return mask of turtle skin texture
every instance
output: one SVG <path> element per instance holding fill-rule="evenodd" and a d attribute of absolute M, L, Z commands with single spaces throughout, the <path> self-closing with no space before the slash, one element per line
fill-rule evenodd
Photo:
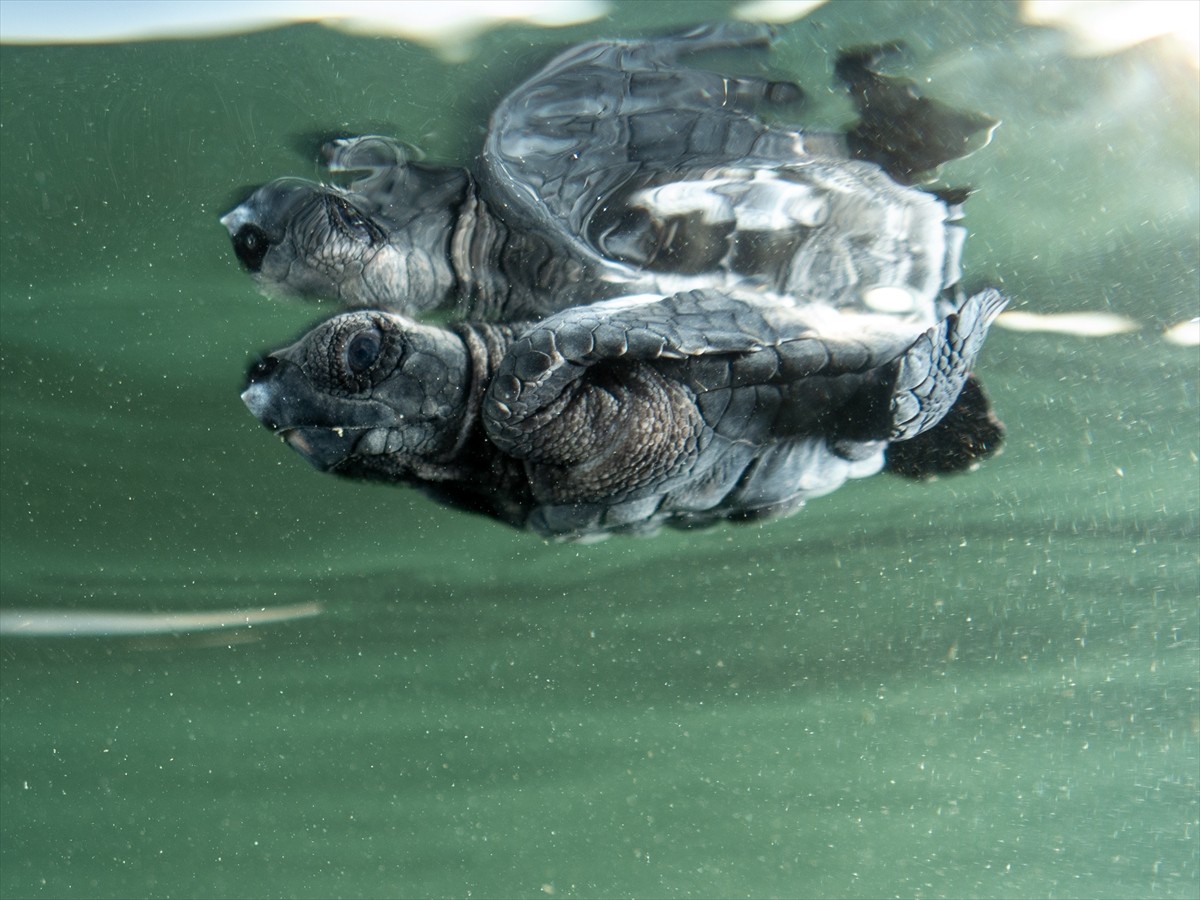
<path fill-rule="evenodd" d="M 1000 293 L 985 289 L 927 328 L 887 315 L 852 313 L 822 304 L 799 305 L 775 294 L 731 294 L 704 288 L 663 297 L 637 295 L 571 308 L 536 323 L 463 322 L 440 328 L 382 310 L 342 312 L 252 366 L 242 398 L 254 416 L 319 469 L 348 477 L 414 485 L 441 502 L 484 514 L 550 538 L 576 540 L 785 515 L 851 480 L 880 472 L 895 447 L 901 473 L 915 478 L 967 468 L 996 449 L 1002 431 L 970 372 L 991 322 L 1006 303 Z"/>
<path fill-rule="evenodd" d="M 953 308 L 938 302 L 959 281 L 961 191 L 926 191 L 914 186 L 944 163 L 986 144 L 996 121 L 923 97 L 911 81 L 879 73 L 880 65 L 897 50 L 893 45 L 849 50 L 837 57 L 834 73 L 858 108 L 859 118 L 845 133 L 824 133 L 763 121 L 765 111 L 781 117 L 798 106 L 804 94 L 798 85 L 754 76 L 734 77 L 692 65 L 710 50 L 765 50 L 775 38 L 769 26 L 729 21 L 651 40 L 597 41 L 566 50 L 506 96 L 493 113 L 480 154 L 469 168 L 418 162 L 411 148 L 392 138 L 370 135 L 331 141 L 322 150 L 330 173 L 352 175 L 346 187 L 285 177 L 262 186 L 222 218 L 239 260 L 264 291 L 416 316 L 443 309 L 452 319 L 525 322 L 594 301 L 642 293 L 666 296 L 697 289 L 736 291 L 751 286 L 838 308 L 896 312 L 930 325 Z"/>

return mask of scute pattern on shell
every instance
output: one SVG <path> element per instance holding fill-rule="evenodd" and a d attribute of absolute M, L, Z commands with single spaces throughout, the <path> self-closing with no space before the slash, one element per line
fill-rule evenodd
<path fill-rule="evenodd" d="M 799 87 L 755 77 L 731 78 L 690 64 L 709 49 L 766 47 L 773 32 L 761 26 L 723 22 L 659 40 L 591 42 L 562 53 L 507 96 L 494 113 L 481 155 L 471 170 L 419 163 L 400 142 L 376 135 L 335 141 L 326 148 L 329 170 L 359 173 L 347 188 L 286 179 L 267 184 L 223 218 L 242 264 L 268 289 L 335 300 L 347 309 L 253 366 L 242 398 L 252 413 L 316 467 L 346 477 L 413 485 L 438 501 L 562 540 L 785 516 L 848 481 L 888 470 L 915 478 L 968 469 L 998 448 L 1004 432 L 972 371 L 989 326 L 1007 301 L 993 289 L 966 298 L 958 289 L 963 190 L 918 190 L 911 183 L 938 165 L 985 142 L 995 122 L 927 100 L 912 83 L 876 72 L 887 47 L 843 52 L 836 69 L 860 109 L 860 121 L 842 136 L 764 123 L 761 110 L 795 102 Z M 411 318 L 438 308 L 451 313 L 452 325 L 436 327 Z"/>
<path fill-rule="evenodd" d="M 258 283 L 268 291 L 417 315 L 440 307 L 464 318 L 510 321 L 542 317 L 568 307 L 638 292 L 666 295 L 693 289 L 737 290 L 750 283 L 807 301 L 861 310 L 875 291 L 904 299 L 903 313 L 931 325 L 939 295 L 957 282 L 961 232 L 958 203 L 910 186 L 912 178 L 985 142 L 995 122 L 924 99 L 911 82 L 874 71 L 887 54 L 879 48 L 842 53 L 837 68 L 862 116 L 848 137 L 763 122 L 763 109 L 789 110 L 801 88 L 757 77 L 733 78 L 696 65 L 707 50 L 762 50 L 774 40 L 768 26 L 725 22 L 654 40 L 591 42 L 562 53 L 507 96 L 494 112 L 480 155 L 470 169 L 419 163 L 399 140 L 374 135 L 336 140 L 324 149 L 331 172 L 358 174 L 347 188 L 287 178 L 266 184 L 223 218 L 240 258 Z M 920 116 L 921 130 L 901 127 L 879 109 Z"/>

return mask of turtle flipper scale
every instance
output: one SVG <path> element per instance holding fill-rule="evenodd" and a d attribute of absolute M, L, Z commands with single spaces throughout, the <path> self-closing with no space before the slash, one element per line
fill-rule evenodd
<path fill-rule="evenodd" d="M 756 114 L 765 106 L 791 105 L 804 96 L 798 85 L 751 76 L 732 77 L 676 63 L 679 56 L 716 49 L 769 46 L 773 31 L 750 23 L 720 23 L 671 37 L 642 41 L 601 41 L 568 50 L 508 95 L 493 114 L 481 161 L 480 183 L 490 206 L 504 210 L 505 221 L 568 247 L 574 256 L 603 267 L 613 263 L 589 241 L 590 219 L 600 206 L 640 171 L 677 169 L 683 160 L 695 167 L 759 157 L 781 164 L 805 158 L 794 130 L 767 125 Z"/>
<path fill-rule="evenodd" d="M 916 437 L 941 422 L 957 401 L 991 324 L 1007 304 L 1007 299 L 994 289 L 988 289 L 968 298 L 958 310 L 925 332 L 898 361 L 891 401 L 891 441 L 903 441 Z"/>
<path fill-rule="evenodd" d="M 753 305 L 731 303 L 731 298 L 714 291 L 694 291 L 668 297 L 621 298 L 566 310 L 540 322 L 514 342 L 499 365 L 484 403 L 483 413 L 489 436 L 505 452 L 524 457 L 540 452 L 528 441 L 532 429 L 560 427 L 551 411 L 566 392 L 578 388 L 590 371 L 602 365 L 608 368 L 710 355 L 755 352 L 761 345 L 756 335 L 768 329 Z"/>
<path fill-rule="evenodd" d="M 994 455 L 1000 448 L 1004 440 L 1005 428 L 993 411 L 990 402 L 978 380 L 973 376 L 968 376 L 957 399 L 940 422 L 914 438 L 890 444 L 886 454 L 886 472 L 910 478 L 919 479 L 969 470 L 982 460 Z"/>

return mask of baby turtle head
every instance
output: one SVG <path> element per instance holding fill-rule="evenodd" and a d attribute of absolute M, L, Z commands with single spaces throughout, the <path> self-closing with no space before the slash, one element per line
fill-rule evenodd
<path fill-rule="evenodd" d="M 294 222 L 299 217 L 309 218 L 323 203 L 324 188 L 320 185 L 297 178 L 282 178 L 256 189 L 247 199 L 220 219 L 229 232 L 235 253 L 244 268 L 254 276 L 258 282 L 268 288 L 274 284 L 285 285 L 297 251 Z M 332 295 L 327 287 L 324 296 Z M 323 296 L 318 289 L 314 295 Z"/>
<path fill-rule="evenodd" d="M 345 307 L 383 309 L 407 314 L 432 309 L 459 295 L 457 277 L 450 260 L 451 242 L 460 211 L 471 195 L 473 182 L 468 173 L 460 168 L 425 165 L 411 160 L 411 151 L 392 139 L 369 136 L 335 141 L 325 146 L 326 164 L 332 174 L 358 173 L 347 187 L 286 177 L 263 185 L 221 219 L 232 240 L 236 256 L 266 293 L 332 300 Z"/>
<path fill-rule="evenodd" d="M 435 263 L 406 245 L 403 236 L 390 232 L 372 201 L 349 190 L 295 178 L 282 178 L 262 186 L 220 220 L 229 233 L 236 256 L 264 292 L 320 300 L 333 300 L 346 307 L 404 306 L 415 310 L 430 305 L 424 295 L 444 291 L 443 278 Z"/>
<path fill-rule="evenodd" d="M 436 480 L 438 472 L 458 451 L 466 423 L 470 362 L 463 340 L 448 330 L 424 326 L 400 316 L 374 311 L 357 311 L 339 315 L 319 325 L 294 344 L 270 354 L 251 367 L 242 399 L 252 414 L 320 470 L 356 477 L 398 481 L 419 477 Z"/>

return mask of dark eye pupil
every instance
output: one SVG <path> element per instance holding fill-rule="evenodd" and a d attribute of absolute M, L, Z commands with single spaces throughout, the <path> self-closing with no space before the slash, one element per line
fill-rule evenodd
<path fill-rule="evenodd" d="M 266 233 L 256 225 L 248 224 L 241 227 L 234 236 L 232 240 L 235 253 L 244 266 L 251 272 L 258 272 L 266 255 L 270 248 L 271 243 Z"/>
<path fill-rule="evenodd" d="M 376 330 L 361 332 L 351 339 L 346 351 L 346 358 L 349 369 L 355 374 L 363 374 L 374 364 L 378 357 L 382 344 L 381 336 Z"/>

